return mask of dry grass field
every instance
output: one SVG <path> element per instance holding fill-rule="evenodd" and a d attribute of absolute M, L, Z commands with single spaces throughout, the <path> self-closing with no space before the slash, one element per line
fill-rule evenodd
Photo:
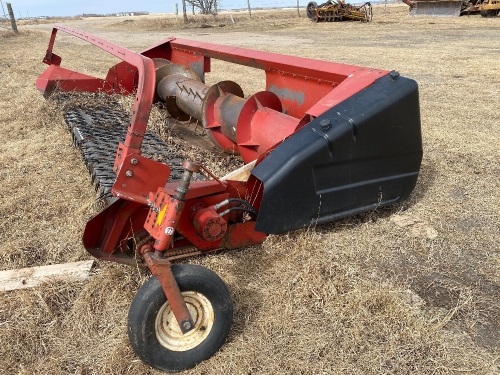
<path fill-rule="evenodd" d="M 244 13 L 233 14 L 234 25 L 227 14 L 182 25 L 173 18 L 137 17 L 75 20 L 67 23 L 138 51 L 170 35 L 206 41 L 397 71 L 419 82 L 424 153 L 420 177 L 412 197 L 402 204 L 304 231 L 269 237 L 261 246 L 189 260 L 215 270 L 231 288 L 235 307 L 234 326 L 227 342 L 217 354 L 186 374 L 499 374 L 500 332 L 500 158 L 500 17 L 487 19 L 476 16 L 449 19 L 408 17 L 406 7 L 375 7 L 373 23 L 312 23 L 305 18 L 296 19 L 294 11 L 277 13 L 256 12 L 252 20 Z M 21 25 L 18 37 L 0 30 L 0 140 L 0 269 L 9 269 L 90 259 L 79 240 L 86 220 L 99 209 L 89 176 L 66 131 L 60 111 L 53 102 L 45 101 L 33 86 L 37 76 L 45 68 L 41 62 L 49 37 L 50 25 Z M 138 269 L 99 261 L 87 282 L 49 283 L 34 289 L 0 293 L 0 374 L 160 374 L 138 361 L 128 344 L 126 322 L 129 303 L 148 275 Z M 64 35 L 57 40 L 55 52 L 63 57 L 63 65 L 101 76 L 116 60 L 77 40 Z M 208 79 L 211 83 L 227 78 L 240 83 L 247 95 L 264 88 L 262 72 L 214 61 Z M 150 122 L 168 138 L 176 131 L 175 126 L 165 124 L 165 117 L 155 109 Z M 204 161 L 218 173 L 225 173 L 226 157 L 216 152 Z"/>

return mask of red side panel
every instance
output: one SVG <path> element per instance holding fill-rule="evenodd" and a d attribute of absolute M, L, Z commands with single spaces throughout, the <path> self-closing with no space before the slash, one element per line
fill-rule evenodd
<path fill-rule="evenodd" d="M 37 78 L 36 85 L 37 89 L 45 96 L 50 95 L 54 89 L 58 88 L 63 91 L 70 91 L 93 92 L 103 91 L 107 92 L 112 90 L 112 87 L 104 80 L 63 68 L 57 65 L 51 65 Z"/>
<path fill-rule="evenodd" d="M 289 115 L 300 119 L 304 114 L 310 108 L 326 95 L 334 89 L 340 83 L 330 80 L 312 79 L 307 77 L 294 75 L 284 72 L 273 70 L 266 70 L 266 90 L 271 91 L 279 97 L 283 107 L 283 112 Z"/>

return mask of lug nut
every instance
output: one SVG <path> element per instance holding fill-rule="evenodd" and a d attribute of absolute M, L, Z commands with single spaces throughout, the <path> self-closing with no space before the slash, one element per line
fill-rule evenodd
<path fill-rule="evenodd" d="M 131 164 L 133 165 L 137 165 L 138 163 L 138 162 L 137 158 L 132 158 L 130 161 Z"/>
<path fill-rule="evenodd" d="M 183 323 L 182 326 L 184 330 L 188 330 L 191 329 L 191 323 L 187 321 Z"/>
<path fill-rule="evenodd" d="M 131 177 L 133 176 L 133 172 L 131 170 L 127 170 L 125 173 L 125 174 L 127 177 Z"/>

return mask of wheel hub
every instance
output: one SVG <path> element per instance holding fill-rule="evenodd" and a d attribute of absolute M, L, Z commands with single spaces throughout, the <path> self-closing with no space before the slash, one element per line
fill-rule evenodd
<path fill-rule="evenodd" d="M 183 298 L 194 323 L 194 328 L 185 334 L 182 333 L 168 301 L 160 308 L 155 321 L 155 330 L 156 336 L 161 345 L 166 348 L 173 351 L 186 351 L 192 349 L 202 343 L 208 336 L 212 328 L 214 320 L 214 312 L 211 302 L 203 295 L 193 291 L 182 292 Z"/>

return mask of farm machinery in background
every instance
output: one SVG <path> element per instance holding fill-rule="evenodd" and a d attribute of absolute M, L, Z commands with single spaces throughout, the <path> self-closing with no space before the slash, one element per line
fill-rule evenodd
<path fill-rule="evenodd" d="M 44 61 L 49 66 L 37 79 L 36 86 L 46 97 L 57 91 L 136 95 L 130 117 L 118 108 L 80 105 L 65 107 L 65 120 L 98 187 L 113 196 L 108 205 L 87 223 L 83 235 L 84 248 L 99 259 L 147 267 L 153 275 L 138 291 L 131 304 L 128 316 L 128 334 L 133 350 L 147 364 L 164 371 L 179 371 L 193 366 L 212 355 L 221 347 L 230 331 L 233 307 L 229 289 L 216 274 L 204 267 L 187 264 L 171 264 L 174 260 L 218 250 L 233 249 L 262 243 L 267 235 L 311 227 L 400 202 L 409 196 L 417 181 L 422 155 L 418 86 L 415 81 L 401 76 L 395 71 L 379 70 L 174 38 L 168 38 L 138 54 L 88 33 L 58 25 L 53 29 Z M 146 128 L 153 103 L 161 103 L 174 120 L 201 122 L 211 142 L 226 152 L 240 154 L 242 166 L 221 179 L 197 161 L 184 160 Z M 59 30 L 93 44 L 123 61 L 109 68 L 106 78 L 100 79 L 61 67 L 62 58 L 52 51 Z M 238 83 L 228 81 L 206 86 L 205 75 L 210 72 L 212 58 L 263 70 L 265 77 L 265 90 L 245 96 Z"/>
<path fill-rule="evenodd" d="M 417 16 L 456 16 L 476 14 L 480 13 L 482 17 L 494 17 L 500 14 L 500 0 L 403 0 L 410 8 L 410 15 Z"/>
<path fill-rule="evenodd" d="M 343 0 L 328 0 L 328 1 L 319 5 L 313 1 L 308 3 L 306 10 L 307 15 L 312 21 L 317 22 L 325 21 L 326 22 L 351 21 L 355 21 L 370 22 L 372 19 L 372 5 L 368 2 L 360 6 L 355 6 L 347 3 Z"/>
<path fill-rule="evenodd" d="M 477 7 L 482 17 L 495 17 L 500 15 L 500 0 L 485 0 L 478 4 Z"/>

